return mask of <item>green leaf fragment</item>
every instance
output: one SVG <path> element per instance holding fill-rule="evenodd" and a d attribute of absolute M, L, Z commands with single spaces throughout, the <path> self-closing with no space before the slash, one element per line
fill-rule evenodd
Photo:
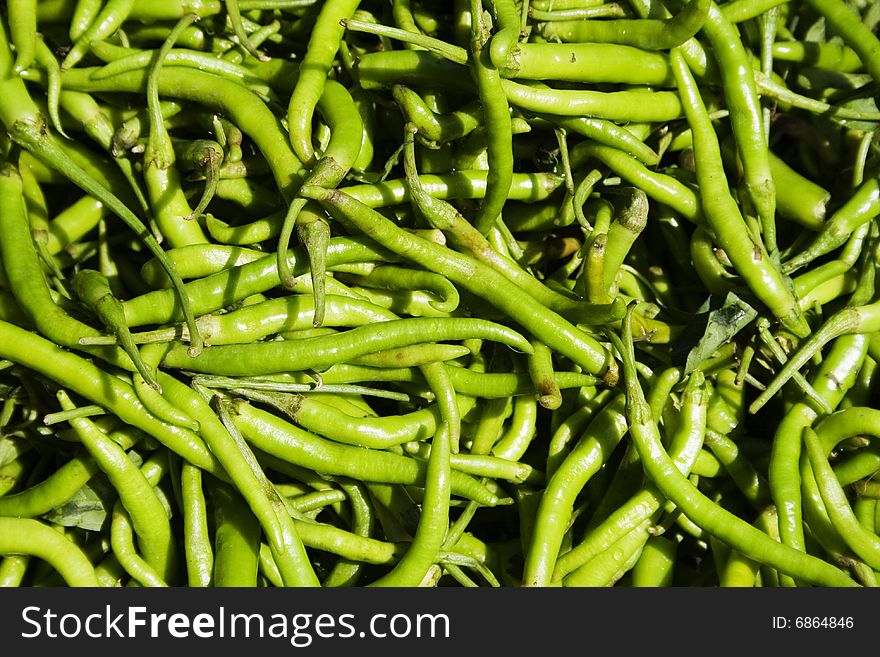
<path fill-rule="evenodd" d="M 698 367 L 700 363 L 712 357 L 720 347 L 731 340 L 738 333 L 757 317 L 757 311 L 733 292 L 729 292 L 720 308 L 708 312 L 706 326 L 702 335 L 688 354 L 685 363 L 685 372 L 689 373 Z"/>
<path fill-rule="evenodd" d="M 115 491 L 105 477 L 96 476 L 74 494 L 68 502 L 54 509 L 43 516 L 46 521 L 67 527 L 75 527 L 89 531 L 101 531 L 104 527 L 116 497 Z"/>

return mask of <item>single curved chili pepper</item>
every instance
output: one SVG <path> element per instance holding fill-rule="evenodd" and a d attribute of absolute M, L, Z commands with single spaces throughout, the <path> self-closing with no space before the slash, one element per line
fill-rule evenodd
<path fill-rule="evenodd" d="M 644 122 L 667 122 L 683 116 L 682 106 L 677 93 L 670 91 L 654 91 L 649 88 L 634 87 L 616 91 L 599 91 L 591 89 L 555 89 L 536 83 L 522 83 L 504 78 L 502 86 L 509 104 L 525 110 L 567 116 L 583 116 L 623 122 L 631 121 Z"/>
<path fill-rule="evenodd" d="M 92 457 L 84 453 L 74 456 L 42 481 L 36 483 L 18 492 L 0 496 L 0 516 L 34 518 L 44 514 L 66 502 L 100 470 Z"/>
<path fill-rule="evenodd" d="M 423 33 L 415 26 L 411 29 L 404 29 L 400 27 L 392 27 L 369 21 L 358 20 L 354 18 L 341 20 L 340 24 L 348 31 L 362 32 L 379 36 L 383 44 L 392 39 L 403 42 L 404 48 L 422 49 L 430 51 L 461 64 L 467 63 L 468 57 L 467 51 L 454 45 L 427 35 Z M 365 13 L 359 11 L 354 16 Z M 350 68 L 354 67 L 354 62 Z"/>
<path fill-rule="evenodd" d="M 627 128 L 605 119 L 601 119 L 585 117 L 565 117 L 548 114 L 536 114 L 540 117 L 560 126 L 569 132 L 578 134 L 588 139 L 619 150 L 635 158 L 647 166 L 656 165 L 659 161 L 660 157 L 654 150 Z"/>
<path fill-rule="evenodd" d="M 221 76 L 240 83 L 266 102 L 277 102 L 277 97 L 272 87 L 262 78 L 257 76 L 250 68 L 197 50 L 175 46 L 165 54 L 165 65 L 189 67 Z M 136 70 L 148 68 L 155 59 L 156 51 L 151 49 L 144 50 L 128 47 L 117 46 L 105 41 L 92 43 L 93 55 L 108 63 L 90 72 L 90 79 L 99 80 Z M 176 38 L 176 45 L 184 40 L 191 25 L 181 29 Z"/>
<path fill-rule="evenodd" d="M 627 572 L 632 569 L 639 559 L 645 544 L 652 535 L 650 529 L 652 525 L 651 521 L 647 520 L 623 536 L 605 550 L 588 561 L 579 568 L 563 578 L 562 585 L 568 587 L 581 587 L 612 586 Z"/>
<path fill-rule="evenodd" d="M 166 255 L 175 267 L 182 279 L 196 279 L 203 278 L 222 271 L 258 260 L 266 255 L 264 251 L 256 249 L 206 243 L 197 243 L 172 248 L 166 251 Z M 170 288 L 170 282 L 160 264 L 154 259 L 148 259 L 140 268 L 140 274 L 146 284 L 151 288 Z"/>
<path fill-rule="evenodd" d="M 734 25 L 725 18 L 716 4 L 711 1 L 707 18 L 702 31 L 713 45 L 713 52 L 718 61 L 725 100 L 730 110 L 730 119 L 734 137 L 743 167 L 745 187 L 761 221 L 764 245 L 771 254 L 777 252 L 775 221 L 775 187 L 769 161 L 769 151 L 756 87 L 747 62 L 747 53 Z"/>
<path fill-rule="evenodd" d="M 241 345 L 218 345 L 204 350 L 198 357 L 191 357 L 182 345 L 171 345 L 161 362 L 167 367 L 218 374 L 247 376 L 285 371 L 292 369 L 322 369 L 340 361 L 344 361 L 382 350 L 435 341 L 468 339 L 476 337 L 499 341 L 525 353 L 531 353 L 531 347 L 525 338 L 501 325 L 483 320 L 467 318 L 407 318 L 353 328 L 346 332 L 294 341 L 266 342 Z"/>
<path fill-rule="evenodd" d="M 352 359 L 352 364 L 368 366 L 374 369 L 404 367 L 418 367 L 429 363 L 449 361 L 469 355 L 472 351 L 464 345 L 426 342 L 395 348 L 381 350 Z"/>
<path fill-rule="evenodd" d="M 0 517 L 0 555 L 33 555 L 50 563 L 71 587 L 99 587 L 94 568 L 80 548 L 72 541 L 59 532 L 42 522 L 34 519 Z"/>
<path fill-rule="evenodd" d="M 647 18 L 643 19 L 621 19 L 577 21 L 554 21 L 541 25 L 539 32 L 543 37 L 550 39 L 554 38 L 566 42 L 618 43 L 644 50 L 666 50 L 680 45 L 697 34 L 705 23 L 709 12 L 710 0 L 690 0 L 676 15 L 668 19 Z"/>
<path fill-rule="evenodd" d="M 498 218 L 507 199 L 512 180 L 514 165 L 511 122 L 509 108 L 502 91 L 500 74 L 489 55 L 490 41 L 488 30 L 483 23 L 481 0 L 472 0 L 471 5 L 471 47 L 472 59 L 471 72 L 475 80 L 482 108 L 483 120 L 488 130 L 487 154 L 489 166 L 486 185 L 486 194 L 472 223 L 482 235 L 487 234 Z M 497 38 L 497 34 L 491 37 L 491 43 Z"/>
<path fill-rule="evenodd" d="M 202 470 L 184 461 L 181 466 L 181 484 L 182 512 L 184 527 L 184 551 L 187 570 L 187 582 L 190 587 L 205 587 L 211 585 L 213 570 L 213 548 L 211 544 L 208 525 L 208 515 L 203 487 Z"/>
<path fill-rule="evenodd" d="M 417 126 L 417 135 L 421 143 L 431 148 L 439 148 L 441 144 L 454 141 L 467 135 L 480 126 L 481 117 L 479 103 L 475 101 L 468 103 L 457 110 L 446 113 L 436 113 L 427 105 L 421 95 L 403 84 L 391 87 L 392 94 L 407 121 Z"/>
<path fill-rule="evenodd" d="M 701 78 L 718 79 L 718 72 L 714 59 L 710 58 L 701 42 L 695 36 L 687 40 L 678 47 L 681 51 L 692 72 Z M 662 1 L 656 0 L 628 0 L 630 5 L 637 16 L 642 19 L 655 18 L 671 18 L 672 14 Z"/>
<path fill-rule="evenodd" d="M 525 373 L 477 372 L 460 367 L 456 367 L 449 365 L 448 369 L 455 388 L 460 394 L 467 396 L 474 396 L 488 399 L 527 395 L 534 394 L 534 385 L 529 375 Z M 556 370 L 554 374 L 557 386 L 561 389 L 568 389 L 594 385 L 598 382 L 596 377 L 575 372 L 560 371 Z"/>
<path fill-rule="evenodd" d="M 314 298 L 306 295 L 291 295 L 269 299 L 225 313 L 201 315 L 197 320 L 208 345 L 233 344 L 255 341 L 277 333 L 308 328 L 314 325 Z M 353 297 L 330 295 L 326 299 L 324 325 L 328 327 L 355 327 L 377 322 L 399 319 L 397 315 L 379 306 Z M 162 342 L 177 339 L 187 340 L 188 336 L 185 326 L 180 326 L 133 334 L 136 343 Z"/>
<path fill-rule="evenodd" d="M 8 588 L 21 586 L 31 561 L 31 557 L 27 555 L 9 555 L 0 559 L 0 587 Z"/>
<path fill-rule="evenodd" d="M 786 4 L 790 0 L 731 0 L 721 5 L 721 10 L 727 20 L 733 23 L 741 23 L 753 18 L 755 18 L 776 7 Z"/>
<path fill-rule="evenodd" d="M 612 83 L 666 87 L 675 86 L 667 54 L 648 50 L 637 46 L 603 42 L 599 39 L 575 39 L 571 42 L 564 38 L 565 43 L 518 43 L 511 51 L 504 53 L 498 48 L 492 49 L 493 62 L 505 78 L 528 80 L 555 80 L 593 84 Z M 630 34 L 615 29 L 614 33 Z M 546 23 L 553 26 L 554 31 L 556 23 Z"/>
<path fill-rule="evenodd" d="M 538 405 L 531 396 L 520 396 L 513 400 L 513 409 L 510 420 L 504 433 L 495 443 L 492 448 L 492 454 L 497 457 L 513 461 L 519 461 L 523 456 L 532 442 L 537 436 Z"/>
<path fill-rule="evenodd" d="M 625 399 L 618 395 L 598 413 L 583 433 L 576 444 L 556 468 L 547 482 L 541 498 L 523 572 L 523 586 L 547 586 L 552 580 L 553 569 L 557 561 L 563 535 L 571 514 L 575 498 L 589 479 L 597 472 L 627 430 L 624 414 Z"/>
<path fill-rule="evenodd" d="M 63 136 L 68 136 L 64 130 L 59 112 L 59 103 L 61 92 L 61 72 L 60 65 L 54 55 L 41 36 L 35 36 L 34 53 L 34 61 L 46 71 L 47 84 L 46 97 L 48 114 L 53 127 Z"/>
<path fill-rule="evenodd" d="M 767 482 L 735 442 L 726 436 L 710 429 L 706 433 L 705 444 L 716 457 L 750 503 L 757 509 L 763 509 L 771 501 Z"/>
<path fill-rule="evenodd" d="M 199 432 L 200 424 L 175 404 L 173 400 L 164 395 L 157 381 L 154 386 L 147 383 L 145 379 L 138 373 L 132 373 L 132 387 L 139 401 L 144 405 L 146 409 L 160 420 L 170 425 L 185 428 L 195 432 Z M 156 373 L 163 350 L 149 347 L 140 352 L 140 356 L 147 370 Z"/>
<path fill-rule="evenodd" d="M 426 440 L 437 431 L 441 417 L 440 408 L 437 404 L 402 415 L 383 415 L 379 417 L 366 417 L 356 418 L 307 395 L 282 395 L 261 393 L 239 389 L 232 389 L 235 393 L 247 398 L 267 403 L 279 409 L 295 423 L 308 431 L 341 443 L 377 449 L 384 449 L 409 442 Z M 458 396 L 459 415 L 464 415 L 475 406 L 474 400 Z"/>
<path fill-rule="evenodd" d="M 345 493 L 337 489 L 328 489 L 295 495 L 284 495 L 299 513 L 306 514 L 322 509 L 328 506 L 338 507 L 340 503 L 347 499 Z"/>
<path fill-rule="evenodd" d="M 824 42 L 794 41 L 775 41 L 772 46 L 773 58 L 781 61 L 796 62 L 808 66 L 814 66 L 842 72 L 855 72 L 862 68 L 863 64 L 857 53 L 849 47 L 838 43 Z"/>
<path fill-rule="evenodd" d="M 872 440 L 868 446 L 860 449 L 851 456 L 842 459 L 835 463 L 833 468 L 836 476 L 841 485 L 846 486 L 853 485 L 855 490 L 862 495 L 873 495 L 876 491 L 873 478 L 880 466 L 880 458 L 877 453 L 878 451 L 876 441 Z"/>
<path fill-rule="evenodd" d="M 342 558 L 369 564 L 388 564 L 397 562 L 401 558 L 403 550 L 398 544 L 378 540 L 374 538 L 364 537 L 341 529 L 333 525 L 316 522 L 297 512 L 293 505 L 288 503 L 287 510 L 295 517 L 294 524 L 302 535 L 304 544 L 315 549 L 337 555 Z"/>
<path fill-rule="evenodd" d="M 584 141 L 574 147 L 571 154 L 572 166 L 579 167 L 589 158 L 596 158 L 618 175 L 653 199 L 671 208 L 690 221 L 697 224 L 703 223 L 705 210 L 702 206 L 702 194 L 697 194 L 691 187 L 668 175 L 649 168 L 636 158 L 629 155 L 623 150 L 592 141 Z"/>
<path fill-rule="evenodd" d="M 466 453 L 455 453 L 450 456 L 450 463 L 452 468 L 458 471 L 484 478 L 504 480 L 514 484 L 525 484 L 541 486 L 544 480 L 543 473 L 529 465 L 490 455 L 471 451 Z M 420 458 L 428 458 L 430 453 L 430 445 L 426 443 L 406 443 L 402 446 L 406 452 Z"/>
<path fill-rule="evenodd" d="M 212 481 L 208 490 L 213 509 L 214 525 L 214 548 L 213 585 L 220 587 L 255 587 L 257 582 L 260 542 L 260 524 L 243 498 L 234 488 L 217 481 Z"/>
<path fill-rule="evenodd" d="M 393 265 L 369 266 L 369 272 L 361 276 L 354 277 L 353 281 L 359 286 L 373 287 L 392 290 L 426 290 L 433 299 L 428 302 L 433 309 L 446 314 L 453 313 L 459 307 L 460 296 L 456 288 L 447 279 L 432 272 L 401 267 Z"/>
<path fill-rule="evenodd" d="M 632 587 L 665 587 L 672 586 L 675 578 L 675 566 L 677 562 L 678 545 L 674 540 L 662 535 L 648 537 L 638 559 L 632 569 Z"/>
<path fill-rule="evenodd" d="M 310 34 L 305 56 L 300 66 L 300 72 L 290 99 L 287 112 L 289 140 L 301 162 L 311 164 L 314 157 L 314 150 L 311 142 L 313 114 L 326 82 L 327 76 L 337 52 L 344 33 L 344 28 L 340 24 L 341 19 L 350 18 L 360 3 L 359 0 L 332 0 L 323 4 Z"/>
<path fill-rule="evenodd" d="M 616 3 L 607 3 L 595 5 L 578 6 L 565 9 L 554 9 L 554 5 L 548 5 L 552 8 L 547 10 L 539 9 L 533 6 L 528 7 L 528 16 L 536 21 L 563 21 L 602 18 L 622 18 L 627 16 L 626 10 L 620 5 Z"/>
<path fill-rule="evenodd" d="M 133 580 L 146 587 L 166 587 L 169 585 L 152 566 L 138 554 L 134 539 L 134 533 L 129 515 L 120 502 L 117 500 L 113 507 L 110 526 L 110 541 L 113 552 L 122 567 Z"/>
<path fill-rule="evenodd" d="M 520 41 L 523 17 L 515 2 L 511 0 L 491 0 L 492 13 L 494 17 L 493 25 L 495 31 L 491 39 L 495 42 L 495 48 L 505 53 L 510 51 Z M 471 5 L 471 20 L 472 28 L 478 17 L 474 10 L 482 10 L 481 6 Z"/>
<path fill-rule="evenodd" d="M 771 174 L 775 182 L 777 198 L 777 211 L 781 216 L 813 230 L 822 230 L 825 224 L 828 204 L 831 199 L 831 194 L 824 188 L 797 172 L 782 159 L 771 151 L 770 156 L 770 164 Z"/>
<path fill-rule="evenodd" d="M 98 15 L 104 3 L 102 0 L 77 0 L 70 19 L 68 34 L 70 38 L 71 42 L 75 42 L 83 34 Z M 45 19 L 46 17 L 38 13 L 38 19 Z"/>
<path fill-rule="evenodd" d="M 809 332 L 809 327 L 781 272 L 777 270 L 763 246 L 750 232 L 743 219 L 739 208 L 731 196 L 723 172 L 717 138 L 695 82 L 679 51 L 672 51 L 673 65 L 685 103 L 689 123 L 694 132 L 698 166 L 697 173 L 707 222 L 724 250 L 755 295 L 764 303 L 786 328 L 799 337 L 805 337 Z"/>

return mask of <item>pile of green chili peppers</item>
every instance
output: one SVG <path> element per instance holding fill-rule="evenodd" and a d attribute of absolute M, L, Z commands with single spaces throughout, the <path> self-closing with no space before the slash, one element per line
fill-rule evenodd
<path fill-rule="evenodd" d="M 6 0 L 0 20 L 0 586 L 462 586 L 466 587 L 875 586 L 880 575 L 880 406 L 875 378 L 880 360 L 880 213 L 879 4 L 861 0 Z"/>

